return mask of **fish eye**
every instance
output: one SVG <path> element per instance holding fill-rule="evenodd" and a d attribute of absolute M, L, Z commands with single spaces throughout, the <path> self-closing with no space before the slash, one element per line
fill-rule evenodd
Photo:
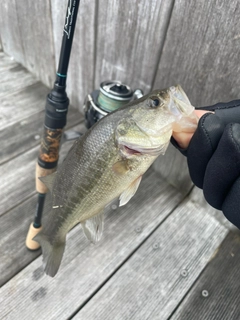
<path fill-rule="evenodd" d="M 150 107 L 154 108 L 158 106 L 159 106 L 160 102 L 160 100 L 156 97 L 152 98 L 151 97 L 150 106 Z"/>

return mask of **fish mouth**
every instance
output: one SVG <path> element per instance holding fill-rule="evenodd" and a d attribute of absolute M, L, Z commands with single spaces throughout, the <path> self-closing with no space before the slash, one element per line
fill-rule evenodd
<path fill-rule="evenodd" d="M 172 102 L 174 102 L 174 105 L 170 105 L 170 108 L 173 113 L 178 116 L 182 114 L 183 115 L 187 116 L 192 113 L 193 108 L 187 96 L 184 91 L 180 85 L 178 85 L 175 87 L 173 86 L 169 88 L 170 97 L 172 98 Z"/>
<path fill-rule="evenodd" d="M 158 156 L 162 151 L 162 146 L 152 147 L 145 147 L 133 144 L 125 144 L 127 143 L 119 145 L 120 149 L 120 150 L 125 156 L 138 155 L 145 155 Z"/>

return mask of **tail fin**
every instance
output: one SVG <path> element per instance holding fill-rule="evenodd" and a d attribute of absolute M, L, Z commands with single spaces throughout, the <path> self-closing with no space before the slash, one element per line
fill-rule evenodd
<path fill-rule="evenodd" d="M 44 270 L 46 274 L 52 277 L 54 277 L 58 271 L 63 255 L 65 247 L 65 241 L 53 245 L 49 242 L 48 237 L 41 232 L 32 239 L 36 241 L 41 245 L 42 249 L 43 259 L 43 264 Z"/>

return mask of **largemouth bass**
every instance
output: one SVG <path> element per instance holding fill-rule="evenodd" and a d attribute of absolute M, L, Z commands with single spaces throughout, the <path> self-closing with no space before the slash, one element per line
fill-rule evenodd
<path fill-rule="evenodd" d="M 52 209 L 49 214 L 41 232 L 34 239 L 41 244 L 43 255 L 43 261 L 45 273 L 53 277 L 57 272 L 61 262 L 65 246 L 66 235 L 71 228 L 80 222 L 87 238 L 93 242 L 99 241 L 103 231 L 104 207 L 119 196 L 121 206 L 126 204 L 133 196 L 137 190 L 142 178 L 142 176 L 160 154 L 164 154 L 169 143 L 173 130 L 196 131 L 197 119 L 193 113 L 194 109 L 180 86 L 162 90 L 157 90 L 109 114 L 98 122 L 73 144 L 66 158 L 56 173 L 40 179 L 48 188 L 51 192 Z"/>

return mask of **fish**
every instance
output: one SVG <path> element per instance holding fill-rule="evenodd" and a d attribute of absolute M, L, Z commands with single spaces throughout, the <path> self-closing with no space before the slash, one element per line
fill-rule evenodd
<path fill-rule="evenodd" d="M 42 246 L 44 272 L 53 278 L 59 270 L 65 247 L 67 233 L 76 225 L 80 223 L 86 237 L 93 243 L 98 242 L 102 236 L 104 223 L 104 208 L 115 199 L 119 197 L 119 206 L 125 205 L 135 194 L 140 184 L 143 175 L 160 154 L 164 154 L 168 146 L 173 130 L 179 131 L 183 130 L 195 132 L 198 120 L 194 113 L 194 109 L 181 86 L 177 85 L 163 90 L 155 90 L 139 99 L 133 101 L 102 118 L 82 136 L 74 142 L 67 156 L 56 172 L 48 176 L 39 178 L 47 187 L 51 194 L 51 208 L 41 232 L 32 239 Z"/>

